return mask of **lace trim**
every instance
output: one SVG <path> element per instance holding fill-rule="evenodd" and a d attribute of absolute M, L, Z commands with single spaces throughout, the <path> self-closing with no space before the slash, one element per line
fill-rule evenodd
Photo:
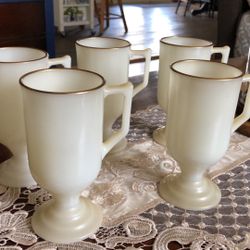
<path fill-rule="evenodd" d="M 170 242 L 176 241 L 183 246 L 183 250 L 185 245 L 190 245 L 190 250 L 213 249 L 221 249 L 236 250 L 236 246 L 233 242 L 226 239 L 225 236 L 216 234 L 217 235 L 212 235 L 204 231 L 201 231 L 196 229 L 179 227 L 174 227 L 176 228 L 167 229 L 159 234 L 154 244 L 153 250 L 165 250 L 169 249 L 168 246 Z"/>
<path fill-rule="evenodd" d="M 15 188 L 7 187 L 0 185 L 0 211 L 3 211 L 8 208 L 11 207 L 18 198 L 20 194 L 20 190 L 19 188 Z"/>
<path fill-rule="evenodd" d="M 246 234 L 246 238 L 243 242 L 236 244 L 231 241 L 226 239 L 224 235 L 218 234 L 214 235 L 210 234 L 205 231 L 201 231 L 196 229 L 181 227 L 176 227 L 169 229 L 167 229 L 159 234 L 154 243 L 153 250 L 168 250 L 168 244 L 175 241 L 182 245 L 184 250 L 185 245 L 189 245 L 189 250 L 199 250 L 204 249 L 209 250 L 218 249 L 239 250 L 246 249 L 250 247 L 250 233 Z"/>
<path fill-rule="evenodd" d="M 237 249 L 242 250 L 250 246 L 250 220 L 249 216 L 250 176 L 250 160 L 237 166 L 238 163 L 250 158 L 250 139 L 236 133 L 232 136 L 230 146 L 226 155 L 218 164 L 209 171 L 210 175 L 219 186 L 222 192 L 221 202 L 216 208 L 200 212 L 189 211 L 177 208 L 161 200 L 157 192 L 157 182 L 168 173 L 176 173 L 180 171 L 178 165 L 167 153 L 163 147 L 153 142 L 151 138 L 153 130 L 165 123 L 165 116 L 157 105 L 132 115 L 131 129 L 128 138 L 128 147 L 120 154 L 110 155 L 104 159 L 102 168 L 96 181 L 81 194 L 89 197 L 96 203 L 100 204 L 103 208 L 105 218 L 102 226 L 97 233 L 83 241 L 71 244 L 56 244 L 44 241 L 36 236 L 31 228 L 30 218 L 35 209 L 45 201 L 51 198 L 50 194 L 37 186 L 20 189 L 14 189 L 0 186 L 0 249 L 10 249 L 17 250 L 26 248 L 39 250 L 50 249 L 87 249 L 91 250 L 110 249 L 130 250 L 139 249 L 168 249 L 168 244 L 174 241 L 179 242 L 181 249 L 187 249 L 186 245 L 190 245 L 188 249 Z"/>

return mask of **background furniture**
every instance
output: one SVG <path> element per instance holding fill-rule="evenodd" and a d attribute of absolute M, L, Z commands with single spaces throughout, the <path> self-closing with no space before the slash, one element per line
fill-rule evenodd
<path fill-rule="evenodd" d="M 217 2 L 216 0 L 201 0 L 200 2 L 202 3 L 199 9 L 192 10 L 192 14 L 193 16 L 204 13 L 205 12 L 207 12 L 209 17 L 214 17 L 214 11 L 216 10 Z"/>
<path fill-rule="evenodd" d="M 54 13 L 55 25 L 62 34 L 65 34 L 65 27 L 68 26 L 75 26 L 86 25 L 90 26 L 91 31 L 93 32 L 94 26 L 94 1 L 92 0 L 69 0 L 71 1 L 63 0 L 55 0 L 53 1 L 54 5 Z"/>
<path fill-rule="evenodd" d="M 193 0 L 192 0 L 178 0 L 177 6 L 175 12 L 177 15 L 180 6 L 182 2 L 185 2 L 186 3 L 184 12 L 184 16 L 186 16 L 186 13 L 189 9 L 193 1 L 194 2 Z"/>
<path fill-rule="evenodd" d="M 218 3 L 218 25 L 217 44 L 218 46 L 229 45 L 231 48 L 231 56 L 234 56 L 234 52 L 236 39 L 236 36 L 239 24 L 243 14 L 244 13 L 248 10 L 250 10 L 250 8 L 247 2 L 247 0 L 219 0 Z M 250 28 L 249 31 L 250 33 Z"/>
<path fill-rule="evenodd" d="M 49 53 L 51 57 L 55 57 L 55 43 L 54 30 L 53 9 L 53 5 L 51 0 L 0 0 L 0 14 L 1 18 L 0 27 L 0 46 L 20 46 L 33 47 L 45 50 Z"/>
<path fill-rule="evenodd" d="M 200 7 L 201 8 L 192 10 L 191 14 L 194 16 L 200 14 L 204 12 L 208 12 L 209 17 L 213 17 L 214 15 L 214 11 L 217 3 L 216 0 L 178 0 L 177 6 L 175 11 L 176 15 L 182 2 L 186 3 L 184 12 L 184 16 L 186 16 L 186 12 L 190 9 L 191 4 L 198 3 L 200 3 Z"/>
<path fill-rule="evenodd" d="M 110 7 L 110 1 L 113 2 L 110 0 L 100 0 L 99 2 L 95 0 L 95 7 L 99 22 L 100 28 L 100 33 L 101 35 L 104 31 L 104 30 L 108 28 L 109 26 L 110 19 L 114 19 L 121 18 L 123 22 L 124 26 L 125 33 L 129 32 L 128 31 L 128 29 L 127 25 L 123 8 L 123 4 L 122 0 L 117 0 L 117 3 L 119 7 L 120 13 L 121 14 L 110 13 L 109 9 Z M 104 25 L 106 19 L 106 28 Z"/>

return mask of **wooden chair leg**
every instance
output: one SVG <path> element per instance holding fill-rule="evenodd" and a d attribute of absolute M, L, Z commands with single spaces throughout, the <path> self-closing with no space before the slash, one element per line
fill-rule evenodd
<path fill-rule="evenodd" d="M 100 18 L 100 13 L 96 0 L 94 2 L 94 6 L 95 14 L 98 20 L 99 25 L 101 21 Z"/>
<path fill-rule="evenodd" d="M 188 11 L 191 5 L 192 1 L 193 0 L 188 0 L 186 4 L 185 11 L 184 12 L 184 16 L 186 16 L 187 9 Z"/>
<path fill-rule="evenodd" d="M 183 0 L 179 0 L 177 4 L 177 6 L 175 12 L 177 14 L 179 8 L 182 1 Z"/>
<path fill-rule="evenodd" d="M 208 11 L 209 17 L 215 18 L 214 17 L 215 5 L 215 1 L 214 0 L 210 0 L 209 7 L 209 13 Z"/>
<path fill-rule="evenodd" d="M 111 0 L 103 0 L 101 1 L 106 1 L 106 27 L 108 28 L 110 24 L 110 14 L 109 9 L 110 5 L 109 7 L 109 1 Z"/>
<path fill-rule="evenodd" d="M 122 18 L 122 20 L 124 25 L 125 33 L 129 32 L 128 31 L 128 29 L 124 13 L 122 0 L 117 0 L 118 2 L 119 7 L 120 11 L 120 14 L 114 14 L 110 13 L 109 9 L 110 7 L 109 0 L 101 0 L 100 2 L 100 6 L 99 9 L 95 0 L 94 2 L 95 6 L 96 14 L 97 15 L 100 27 L 100 34 L 102 34 L 104 32 L 104 20 L 106 20 L 106 26 L 105 28 L 108 28 L 110 24 L 110 18 L 111 15 L 115 15 L 115 18 Z"/>
<path fill-rule="evenodd" d="M 100 19 L 100 33 L 101 35 L 104 31 L 104 22 L 105 16 L 106 4 L 106 0 L 101 0 L 100 5 L 100 9 L 99 13 Z"/>
<path fill-rule="evenodd" d="M 126 34 L 128 31 L 128 29 L 124 13 L 123 9 L 123 5 L 122 0 L 118 0 L 118 4 L 120 9 L 121 15 L 121 17 L 123 21 L 125 32 Z"/>

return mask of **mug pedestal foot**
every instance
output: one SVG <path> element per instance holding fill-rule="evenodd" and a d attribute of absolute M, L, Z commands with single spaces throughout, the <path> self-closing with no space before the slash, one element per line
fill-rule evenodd
<path fill-rule="evenodd" d="M 163 146 L 166 146 L 166 137 L 165 135 L 166 131 L 166 127 L 161 127 L 163 128 L 159 128 L 153 131 L 153 140 L 157 143 Z"/>
<path fill-rule="evenodd" d="M 198 211 L 203 210 L 209 209 L 215 207 L 220 201 L 221 197 L 221 193 L 217 185 L 213 183 L 210 179 L 204 177 L 198 182 L 190 182 L 184 181 L 184 177 L 180 178 L 182 174 L 177 174 L 175 175 L 168 175 L 159 183 L 158 190 L 161 197 L 168 202 L 178 207 L 185 209 Z"/>
<path fill-rule="evenodd" d="M 118 153 L 125 149 L 127 145 L 127 140 L 128 139 L 124 138 L 117 144 L 116 144 L 108 154 L 110 155 Z"/>
<path fill-rule="evenodd" d="M 79 241 L 86 238 L 92 234 L 96 232 L 101 225 L 102 221 L 102 212 L 100 207 L 94 204 L 89 200 L 87 198 L 81 197 L 78 205 L 76 208 L 64 209 L 60 211 L 55 205 L 53 199 L 40 206 L 38 210 L 33 214 L 31 223 L 35 233 L 46 240 L 57 243 L 69 243 Z"/>
<path fill-rule="evenodd" d="M 24 187 L 28 187 L 34 185 L 36 185 L 36 183 L 31 175 L 30 171 L 28 166 L 16 165 L 16 163 L 11 161 L 13 160 L 11 159 L 10 159 L 0 165 L 0 184 L 3 185 L 11 187 L 18 187 L 16 188 Z"/>

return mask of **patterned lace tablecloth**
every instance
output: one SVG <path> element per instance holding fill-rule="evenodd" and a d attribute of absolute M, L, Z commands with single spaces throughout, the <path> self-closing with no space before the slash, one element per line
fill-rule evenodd
<path fill-rule="evenodd" d="M 178 242 L 179 249 L 245 249 L 250 248 L 250 159 L 250 139 L 237 133 L 232 134 L 230 145 L 227 152 L 221 161 L 209 170 L 209 175 L 218 185 L 222 192 L 222 198 L 220 203 L 217 207 L 204 211 L 197 212 L 181 209 L 168 204 L 159 197 L 157 191 L 157 184 L 162 177 L 169 173 L 180 172 L 178 164 L 169 156 L 165 148 L 153 142 L 152 137 L 153 130 L 165 124 L 166 118 L 159 106 L 152 106 L 144 110 L 132 114 L 127 148 L 119 154 L 109 155 L 104 159 L 100 173 L 97 179 L 88 189 L 83 191 L 82 195 L 90 197 L 94 202 L 99 204 L 103 207 L 104 217 L 103 225 L 96 234 L 80 242 L 69 244 L 56 244 L 45 241 L 37 236 L 32 230 L 30 223 L 30 218 L 37 207 L 42 203 L 51 198 L 47 192 L 37 186 L 19 189 L 0 186 L 0 250 L 5 249 L 13 250 L 26 249 L 61 249 L 86 249 L 90 250 L 119 249 L 143 249 L 168 250 L 174 242 Z"/>

